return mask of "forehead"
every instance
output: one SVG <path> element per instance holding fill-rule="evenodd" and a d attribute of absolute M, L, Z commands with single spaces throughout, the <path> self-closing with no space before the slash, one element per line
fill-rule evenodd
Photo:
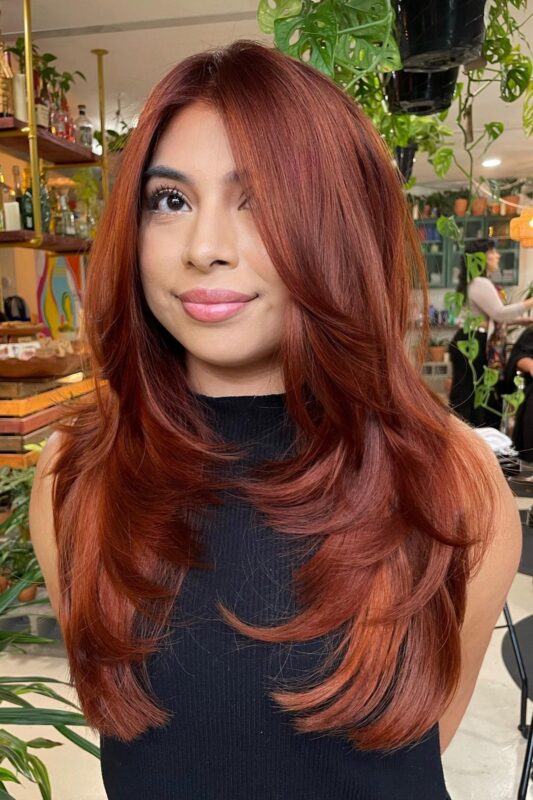
<path fill-rule="evenodd" d="M 222 118 L 213 107 L 204 102 L 196 102 L 186 106 L 175 114 L 166 126 L 157 143 L 150 164 L 162 164 L 178 168 L 190 174 L 196 172 L 201 176 L 204 172 L 211 173 L 215 171 L 226 172 L 234 167 L 234 160 Z"/>

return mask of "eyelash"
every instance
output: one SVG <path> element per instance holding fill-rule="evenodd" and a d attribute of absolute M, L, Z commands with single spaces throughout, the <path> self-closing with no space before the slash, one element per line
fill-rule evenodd
<path fill-rule="evenodd" d="M 157 205 L 160 200 L 169 197 L 178 198 L 188 205 L 188 204 L 183 193 L 174 186 L 166 185 L 160 185 L 153 190 L 147 197 L 146 204 L 149 211 L 153 213 L 176 213 L 176 211 L 162 211 L 157 208 Z M 245 203 L 249 203 L 248 197 L 245 201 Z"/>
<path fill-rule="evenodd" d="M 179 198 L 181 200 L 186 203 L 187 202 L 182 192 L 173 186 L 162 185 L 155 188 L 149 195 L 146 202 L 149 211 L 156 213 L 176 213 L 171 211 L 160 211 L 157 207 L 157 203 L 162 199 L 170 196 Z"/>

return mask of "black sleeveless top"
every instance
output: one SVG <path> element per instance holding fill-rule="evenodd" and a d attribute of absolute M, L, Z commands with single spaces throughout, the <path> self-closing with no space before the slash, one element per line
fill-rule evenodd
<path fill-rule="evenodd" d="M 126 745 L 109 736 L 101 736 L 101 770 L 109 800 L 445 800 L 447 796 L 441 763 L 437 725 L 420 743 L 388 754 L 359 752 L 339 735 L 296 733 L 289 713 L 282 710 L 268 694 L 280 685 L 279 679 L 288 679 L 292 689 L 299 678 L 304 686 L 311 670 L 321 664 L 320 638 L 303 643 L 270 644 L 244 637 L 224 623 L 215 606 L 217 599 L 247 622 L 268 626 L 292 616 L 295 610 L 290 583 L 292 571 L 284 544 L 287 538 L 260 523 L 253 508 L 233 493 L 227 495 L 204 537 L 205 557 L 215 568 L 211 570 L 190 569 L 173 613 L 189 623 L 172 629 L 171 646 L 153 655 L 149 663 L 149 677 L 158 700 L 173 714 L 165 728 L 152 729 Z M 284 393 L 258 396 L 197 397 L 206 408 L 211 422 L 226 440 L 249 446 L 249 454 L 240 468 L 267 458 L 283 458 L 291 447 L 293 428 L 286 410 Z"/>

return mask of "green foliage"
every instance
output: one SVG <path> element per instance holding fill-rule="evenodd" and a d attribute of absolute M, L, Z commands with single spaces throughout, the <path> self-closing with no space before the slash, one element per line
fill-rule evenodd
<path fill-rule="evenodd" d="M 514 10 L 521 11 L 527 9 L 527 0 L 492 0 L 488 10 L 486 32 L 483 48 L 483 54 L 488 63 L 498 71 L 495 79 L 499 79 L 501 99 L 505 102 L 514 102 L 527 92 L 531 82 L 532 64 L 530 57 L 521 51 L 522 44 L 529 49 L 529 45 L 522 31 L 523 23 L 519 23 L 514 15 Z M 484 70 L 479 70 L 478 78 L 483 79 Z"/>
<path fill-rule="evenodd" d="M 120 125 L 121 133 L 113 129 L 106 129 L 107 141 L 107 147 L 109 152 L 119 152 L 123 150 L 134 128 L 129 126 L 125 121 L 121 120 Z M 102 135 L 101 131 L 95 131 L 94 137 L 102 147 Z"/>
<path fill-rule="evenodd" d="M 457 347 L 469 361 L 474 361 L 479 353 L 479 343 L 476 338 L 469 340 L 463 340 L 457 342 Z"/>
<path fill-rule="evenodd" d="M 463 293 L 450 291 L 445 293 L 444 300 L 444 304 L 449 314 L 455 318 L 459 316 L 461 310 L 464 303 L 464 297 Z"/>
<path fill-rule="evenodd" d="M 474 253 L 465 253 L 465 258 L 467 267 L 467 271 L 470 279 L 471 280 L 484 274 L 486 266 L 486 254 L 483 252 L 476 252 Z"/>
<path fill-rule="evenodd" d="M 396 146 L 416 144 L 419 150 L 433 156 L 452 131 L 443 123 L 445 115 L 423 116 L 390 114 L 387 106 L 382 75 L 402 68 L 395 36 L 395 17 L 391 0 L 327 0 L 318 3 L 311 0 L 274 0 L 273 7 L 269 0 L 260 0 L 257 15 L 259 27 L 263 32 L 273 34 L 276 47 L 288 55 L 310 64 L 331 78 L 359 103 L 374 124 L 393 153 Z"/>
<path fill-rule="evenodd" d="M 522 120 L 523 128 L 526 136 L 533 136 L 533 81 L 530 82 L 524 94 L 524 100 Z"/>
<path fill-rule="evenodd" d="M 78 706 L 55 690 L 54 684 L 68 687 L 68 683 L 50 678 L 36 676 L 16 677 L 0 677 L 0 725 L 51 725 L 62 736 L 97 758 L 101 755 L 98 747 L 70 728 L 87 725 L 86 721 Z M 22 589 L 42 580 L 41 572 L 34 556 L 30 541 L 16 536 L 19 526 L 11 524 L 11 535 L 1 544 L 0 561 L 2 568 L 9 566 L 12 570 L 11 575 L 19 580 L 0 594 L 0 652 L 11 646 L 47 644 L 50 640 L 25 631 L 4 630 L 1 620 L 7 614 L 23 614 L 26 607 L 43 601 L 39 599 L 24 603 L 19 602 L 17 598 Z M 12 798 L 5 787 L 11 783 L 20 784 L 22 778 L 36 786 L 43 800 L 52 799 L 52 790 L 45 763 L 32 751 L 58 747 L 62 743 L 40 737 L 25 741 L 9 731 L 0 727 L 0 798 Z M 29 499 L 30 480 L 33 476 L 33 468 L 25 470 L 3 470 L 0 484 L 3 497 L 14 503 L 20 498 Z M 37 707 L 28 699 L 28 695 L 39 695 L 61 703 L 66 706 L 66 710 Z M 31 449 L 39 449 L 41 445 L 34 445 Z"/>
<path fill-rule="evenodd" d="M 440 216 L 437 221 L 437 229 L 441 236 L 446 238 L 450 238 L 457 242 L 461 242 L 462 238 L 462 233 L 453 216 L 445 217 L 447 216 Z"/>
<path fill-rule="evenodd" d="M 430 160 L 436 173 L 439 177 L 444 178 L 448 172 L 453 162 L 454 153 L 452 147 L 441 147 Z"/>
<path fill-rule="evenodd" d="M 394 33 L 394 14 L 389 0 L 353 0 L 349 3 L 338 0 L 327 0 L 317 3 L 312 0 L 276 0 L 274 9 L 270 7 L 268 0 L 260 0 L 257 17 L 259 26 L 265 33 L 273 33 L 276 47 L 290 56 L 310 64 L 347 88 L 354 85 L 355 81 L 367 72 L 386 72 L 401 68 L 399 53 Z"/>

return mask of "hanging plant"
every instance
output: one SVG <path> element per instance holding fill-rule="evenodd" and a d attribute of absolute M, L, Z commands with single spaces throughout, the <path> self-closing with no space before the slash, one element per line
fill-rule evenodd
<path fill-rule="evenodd" d="M 396 0 L 397 24 L 400 55 L 405 70 L 425 72 L 453 68 L 473 60 L 481 54 L 485 32 L 484 23 L 484 10 L 485 0 L 472 0 L 460 3 L 445 3 L 440 0 Z"/>
<path fill-rule="evenodd" d="M 260 0 L 257 15 L 259 27 L 263 32 L 273 34 L 276 47 L 288 55 L 310 64 L 328 76 L 357 101 L 372 121 L 393 153 L 396 147 L 408 147 L 417 146 L 419 151 L 432 155 L 452 132 L 443 123 L 444 117 L 419 117 L 415 125 L 409 114 L 393 115 L 387 107 L 383 77 L 402 68 L 395 33 L 395 14 L 390 0 L 377 0 L 371 3 L 366 0 L 355 0 L 349 4 L 335 0 L 317 3 L 308 0 Z"/>

